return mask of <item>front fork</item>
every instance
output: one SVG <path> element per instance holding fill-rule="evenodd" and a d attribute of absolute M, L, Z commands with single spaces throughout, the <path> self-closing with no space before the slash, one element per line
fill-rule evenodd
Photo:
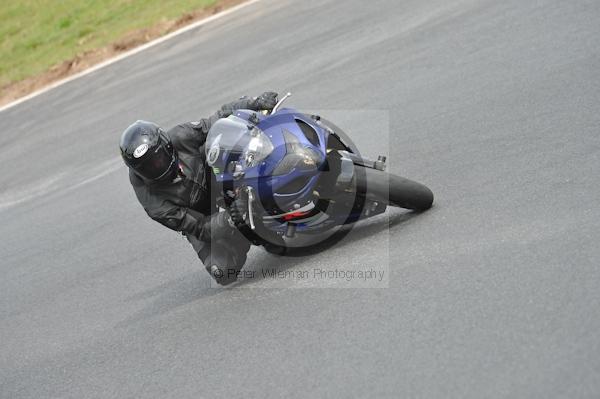
<path fill-rule="evenodd" d="M 282 241 L 280 236 L 264 227 L 261 221 L 258 221 L 255 209 L 256 202 L 258 199 L 256 192 L 251 186 L 243 186 L 230 190 L 224 190 L 221 207 L 228 209 L 236 198 L 243 197 L 246 201 L 247 206 L 243 213 L 243 223 L 236 228 L 245 236 L 248 241 L 254 245 L 267 245 L 272 244 L 277 245 L 281 245 Z"/>
<path fill-rule="evenodd" d="M 247 186 L 245 192 L 246 190 L 247 198 L 247 221 L 250 228 L 253 232 L 256 228 L 254 221 L 253 205 L 255 198 L 254 193 L 252 187 L 248 186 Z"/>

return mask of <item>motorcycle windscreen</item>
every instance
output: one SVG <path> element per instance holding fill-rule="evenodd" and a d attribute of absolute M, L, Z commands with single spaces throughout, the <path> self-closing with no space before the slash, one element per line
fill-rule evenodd
<path fill-rule="evenodd" d="M 245 120 L 234 116 L 226 118 L 220 119 L 213 124 L 208 134 L 205 147 L 206 151 L 207 161 L 210 166 L 215 166 L 222 167 L 224 163 L 231 159 L 225 159 L 222 154 L 228 154 L 228 158 L 232 156 L 241 154 L 248 143 L 250 138 L 249 133 L 249 129 Z"/>

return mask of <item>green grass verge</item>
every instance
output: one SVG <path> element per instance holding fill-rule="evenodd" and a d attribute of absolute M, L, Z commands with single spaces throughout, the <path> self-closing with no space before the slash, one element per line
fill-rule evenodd
<path fill-rule="evenodd" d="M 0 10 L 0 86 L 42 73 L 54 65 L 73 58 L 79 53 L 111 44 L 121 38 L 128 32 L 152 26 L 164 20 L 172 20 L 188 12 L 215 4 L 217 0 L 3 0 Z"/>

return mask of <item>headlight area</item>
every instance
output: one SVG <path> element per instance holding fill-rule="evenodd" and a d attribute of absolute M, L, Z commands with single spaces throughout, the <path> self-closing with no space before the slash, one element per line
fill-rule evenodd
<path fill-rule="evenodd" d="M 270 155 L 274 149 L 272 142 L 261 130 L 255 127 L 249 133 L 250 138 L 241 156 L 242 166 L 244 169 L 248 168 L 252 168 L 256 166 Z"/>

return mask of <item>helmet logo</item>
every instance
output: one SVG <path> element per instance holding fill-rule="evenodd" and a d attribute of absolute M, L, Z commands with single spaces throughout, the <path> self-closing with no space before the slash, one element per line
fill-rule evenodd
<path fill-rule="evenodd" d="M 218 158 L 220 154 L 220 149 L 218 146 L 214 146 L 212 147 L 211 147 L 208 153 L 207 159 L 207 163 L 212 166 L 218 159 Z"/>
<path fill-rule="evenodd" d="M 145 154 L 147 152 L 148 148 L 148 144 L 144 143 L 145 144 L 142 144 L 135 149 L 133 153 L 134 158 L 139 158 Z"/>

